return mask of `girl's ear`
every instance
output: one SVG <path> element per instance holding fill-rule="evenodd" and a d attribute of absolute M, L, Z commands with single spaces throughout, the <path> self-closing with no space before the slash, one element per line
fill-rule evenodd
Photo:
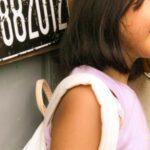
<path fill-rule="evenodd" d="M 146 72 L 150 73 L 150 59 L 143 59 L 144 68 L 144 72 Z"/>

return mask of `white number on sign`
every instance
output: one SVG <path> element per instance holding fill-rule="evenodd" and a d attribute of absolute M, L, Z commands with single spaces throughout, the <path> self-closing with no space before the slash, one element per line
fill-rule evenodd
<path fill-rule="evenodd" d="M 29 38 L 32 39 L 39 37 L 39 32 L 38 31 L 34 31 L 33 33 L 32 28 L 33 28 L 32 25 L 32 12 L 33 4 L 33 0 L 30 0 L 29 7 L 28 20 L 29 36 Z"/>
<path fill-rule="evenodd" d="M 16 11 L 15 7 L 14 0 L 10 0 L 11 9 L 13 13 L 13 21 L 15 30 L 16 38 L 19 39 L 17 40 L 21 42 L 25 41 L 27 33 L 26 32 L 25 21 L 24 17 L 22 13 L 22 4 L 21 0 L 18 0 L 18 5 L 19 7 Z M 19 33 L 19 29 L 21 25 L 22 29 L 22 34 Z"/>
<path fill-rule="evenodd" d="M 10 19 L 9 16 L 9 11 L 8 4 L 7 0 L 0 0 L 0 20 L 1 30 L 4 42 L 7 46 L 8 46 L 12 45 L 14 39 L 13 32 Z M 5 27 L 5 23 L 7 23 L 8 28 L 9 36 L 7 35 Z M 2 5 L 1 7 L 2 2 L 4 4 L 4 8 L 5 12 L 2 12 L 2 7 L 1 9 Z"/>
<path fill-rule="evenodd" d="M 42 34 L 46 35 L 49 31 L 49 25 L 48 14 L 46 6 L 46 0 L 42 0 L 43 8 L 44 12 L 44 15 L 45 19 L 44 17 L 45 25 L 45 29 L 43 26 L 41 12 L 40 7 L 39 0 L 35 0 L 36 4 L 37 11 L 39 23 L 40 31 L 41 29 Z"/>
<path fill-rule="evenodd" d="M 29 35 L 29 39 L 34 39 L 39 37 L 40 33 L 44 35 L 47 35 L 50 31 L 50 16 L 48 15 L 51 15 L 51 19 L 53 31 L 56 32 L 57 28 L 56 17 L 53 0 L 30 0 L 26 3 L 30 5 L 29 6 L 27 17 L 27 20 L 25 20 L 25 14 L 23 14 L 24 10 L 23 9 L 23 0 L 0 0 L 0 26 L 3 40 L 5 44 L 5 45 L 9 46 L 13 45 L 14 41 L 14 36 L 16 36 L 17 41 L 22 42 L 26 41 L 27 35 L 28 33 Z M 59 30 L 63 30 L 67 27 L 67 23 L 63 23 L 62 18 L 62 4 L 63 6 L 62 0 L 59 0 L 58 5 L 58 14 Z M 37 16 L 39 31 L 37 29 L 33 31 L 34 25 L 32 22 L 34 20 L 33 17 L 33 6 L 35 2 L 35 11 L 37 12 Z M 16 7 L 15 2 L 17 2 L 18 5 L 16 9 Z M 48 14 L 49 9 L 51 12 L 51 14 Z M 42 17 L 42 13 L 41 8 L 43 11 L 43 15 Z M 49 2 L 49 6 L 47 5 Z M 42 4 L 41 6 L 39 5 Z"/>

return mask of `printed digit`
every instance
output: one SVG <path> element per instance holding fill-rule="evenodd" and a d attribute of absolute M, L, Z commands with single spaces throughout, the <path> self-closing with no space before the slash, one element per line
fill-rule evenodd
<path fill-rule="evenodd" d="M 48 14 L 46 4 L 46 0 L 42 0 L 43 7 L 44 13 L 45 27 L 45 29 L 42 22 L 42 19 L 40 7 L 39 0 L 35 0 L 36 4 L 37 11 L 39 23 L 39 25 L 41 33 L 45 35 L 48 34 L 49 30 L 49 25 Z"/>
<path fill-rule="evenodd" d="M 50 4 L 51 14 L 52 17 L 53 29 L 55 33 L 57 27 L 56 24 L 56 18 L 54 8 L 53 0 L 50 0 L 49 2 Z"/>
<path fill-rule="evenodd" d="M 16 37 L 18 40 L 18 41 L 23 42 L 25 41 L 27 35 L 26 30 L 25 23 L 25 19 L 22 13 L 22 1 L 20 0 L 18 0 L 18 7 L 19 7 L 16 11 L 14 1 L 16 0 L 10 0 L 11 9 L 13 13 L 13 20 L 14 26 Z M 22 34 L 19 33 L 19 28 L 22 28 Z M 18 21 L 19 19 L 19 23 Z"/>
<path fill-rule="evenodd" d="M 32 39 L 39 37 L 39 32 L 38 31 L 34 31 L 33 33 L 32 28 L 33 28 L 32 23 L 32 12 L 33 4 L 33 0 L 30 0 L 29 7 L 28 20 L 29 36 L 29 38 Z"/>
<path fill-rule="evenodd" d="M 62 30 L 67 28 L 67 23 L 62 23 L 62 0 L 59 0 L 58 7 L 58 20 L 59 26 L 59 30 Z"/>
<path fill-rule="evenodd" d="M 9 16 L 9 11 L 8 4 L 7 0 L 0 0 L 0 23 L 2 35 L 4 43 L 8 46 L 11 46 L 13 43 L 14 39 L 12 27 L 11 22 Z M 8 37 L 6 30 L 5 23 L 5 22 L 7 22 L 8 30 L 7 28 L 9 35 Z M 4 7 L 5 12 L 2 12 L 2 8 L 1 5 L 3 1 Z"/>

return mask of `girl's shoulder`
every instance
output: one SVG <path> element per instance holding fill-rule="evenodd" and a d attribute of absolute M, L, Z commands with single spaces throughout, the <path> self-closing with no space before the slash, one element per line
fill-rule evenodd
<path fill-rule="evenodd" d="M 54 91 L 53 95 L 50 102 L 45 116 L 48 116 L 45 120 L 45 124 L 49 123 L 49 119 L 54 121 L 53 124 L 55 127 L 54 122 L 62 120 L 59 118 L 65 118 L 67 121 L 69 116 L 72 121 L 72 119 L 71 114 L 75 115 L 75 123 L 78 123 L 77 127 L 81 128 L 79 122 L 83 123 L 84 117 L 87 117 L 87 124 L 90 123 L 87 127 L 88 128 L 83 128 L 82 132 L 83 131 L 99 130 L 100 129 L 104 132 L 102 133 L 107 133 L 108 129 L 110 133 L 108 138 L 108 134 L 103 134 L 102 142 L 101 146 L 103 147 L 104 146 L 106 141 L 105 142 L 106 138 L 108 143 L 109 142 L 115 144 L 111 147 L 116 146 L 119 133 L 119 128 L 120 124 L 117 101 L 115 97 L 105 83 L 100 79 L 94 75 L 86 72 L 79 72 L 77 73 L 71 74 L 62 80 L 59 84 Z M 96 123 L 93 124 L 94 120 L 99 120 L 103 123 L 103 127 L 98 127 L 99 123 L 94 122 Z M 56 109 L 59 115 L 54 120 L 53 120 L 54 114 Z M 99 136 L 98 134 L 96 140 L 93 142 L 97 141 L 99 143 Z M 95 138 L 89 139 L 93 136 L 89 137 L 88 135 L 87 140 L 91 141 L 91 140 Z M 68 115 L 66 117 L 62 117 L 60 116 L 64 114 Z M 101 133 L 99 132 L 93 132 L 90 134 L 95 133 Z M 114 130 L 116 134 L 114 137 Z M 81 119 L 77 121 L 76 120 L 76 119 Z M 63 114 L 61 113 L 63 110 Z M 83 134 L 81 135 L 85 135 L 87 134 Z M 113 138 L 110 136 L 111 134 Z M 74 125 L 74 121 L 73 124 L 71 125 Z M 60 126 L 60 123 L 56 123 L 59 124 Z M 87 143 L 86 140 L 85 143 Z M 66 121 L 61 121 L 64 122 Z M 91 146 L 90 144 L 89 147 Z"/>
<path fill-rule="evenodd" d="M 57 145 L 61 146 L 56 148 L 58 149 L 63 148 L 64 145 L 65 147 L 63 140 L 67 141 L 65 143 L 67 147 L 71 146 L 70 148 L 76 149 L 80 149 L 81 144 L 82 145 L 81 149 L 97 149 L 98 145 L 99 145 L 101 126 L 100 122 L 101 122 L 100 112 L 100 108 L 98 103 L 97 102 L 96 98 L 89 85 L 79 85 L 68 90 L 62 98 L 61 102 L 58 106 L 53 118 L 52 123 L 53 124 L 52 131 L 52 138 L 54 137 L 56 138 L 55 143 L 52 143 L 53 146 Z M 71 144 L 72 140 L 77 142 L 74 142 Z M 79 140 L 82 138 L 84 140 Z M 74 143 L 78 143 L 79 144 L 74 144 Z M 57 143 L 59 140 L 59 144 Z M 70 137 L 71 134 L 71 139 Z"/>

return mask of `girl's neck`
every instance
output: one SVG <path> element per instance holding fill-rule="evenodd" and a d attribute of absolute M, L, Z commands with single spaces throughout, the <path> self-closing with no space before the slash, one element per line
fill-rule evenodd
<path fill-rule="evenodd" d="M 120 72 L 112 68 L 109 68 L 104 71 L 104 72 L 108 75 L 114 79 L 119 81 L 125 84 L 127 84 L 128 80 L 128 76 L 130 75 L 121 73 Z"/>

